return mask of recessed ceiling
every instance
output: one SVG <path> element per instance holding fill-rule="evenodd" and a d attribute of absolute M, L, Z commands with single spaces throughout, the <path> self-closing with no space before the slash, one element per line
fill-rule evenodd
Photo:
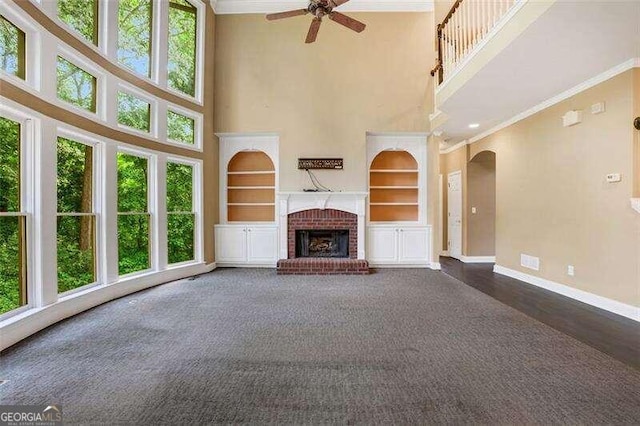
<path fill-rule="evenodd" d="M 305 8 L 309 4 L 308 0 L 211 0 L 211 4 L 217 14 L 237 14 L 260 13 L 270 13 Z M 434 4 L 433 0 L 352 0 L 341 6 L 339 10 L 343 11 L 360 12 L 429 12 L 434 10 Z"/>

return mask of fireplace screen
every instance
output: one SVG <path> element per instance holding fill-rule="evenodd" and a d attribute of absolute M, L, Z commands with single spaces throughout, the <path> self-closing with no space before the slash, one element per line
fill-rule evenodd
<path fill-rule="evenodd" d="M 296 233 L 296 258 L 349 258 L 349 230 L 298 230 Z"/>

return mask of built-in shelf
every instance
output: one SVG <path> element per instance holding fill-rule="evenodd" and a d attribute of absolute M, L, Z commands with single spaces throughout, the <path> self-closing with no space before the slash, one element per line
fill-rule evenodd
<path fill-rule="evenodd" d="M 370 211 L 370 222 L 418 221 L 419 208 L 418 163 L 412 155 L 405 151 L 399 150 L 381 151 L 374 159 L 371 165 L 369 176 L 369 183 L 370 195 L 369 199 Z"/>
<path fill-rule="evenodd" d="M 227 168 L 227 219 L 229 223 L 240 222 L 275 222 L 275 183 L 276 173 L 274 165 L 268 155 L 261 151 L 241 151 L 234 155 L 229 162 Z"/>

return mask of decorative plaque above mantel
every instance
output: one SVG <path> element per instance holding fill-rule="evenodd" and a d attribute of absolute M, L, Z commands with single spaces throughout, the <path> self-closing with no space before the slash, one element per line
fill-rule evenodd
<path fill-rule="evenodd" d="M 298 158 L 298 170 L 309 170 L 326 169 L 343 170 L 343 159 L 320 159 L 302 158 Z"/>

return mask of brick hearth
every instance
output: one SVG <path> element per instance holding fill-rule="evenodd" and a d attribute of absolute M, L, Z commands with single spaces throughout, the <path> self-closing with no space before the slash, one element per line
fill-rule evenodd
<path fill-rule="evenodd" d="M 288 233 L 287 237 L 288 247 L 288 259 L 281 259 L 278 263 L 277 270 L 279 274 L 311 275 L 316 274 L 329 275 L 342 274 L 363 275 L 369 273 L 368 261 L 357 259 L 358 235 L 358 215 L 343 211 L 330 209 L 320 210 L 319 208 L 288 214 Z M 349 259 L 313 258 L 296 258 L 295 239 L 297 230 L 349 230 Z"/>

